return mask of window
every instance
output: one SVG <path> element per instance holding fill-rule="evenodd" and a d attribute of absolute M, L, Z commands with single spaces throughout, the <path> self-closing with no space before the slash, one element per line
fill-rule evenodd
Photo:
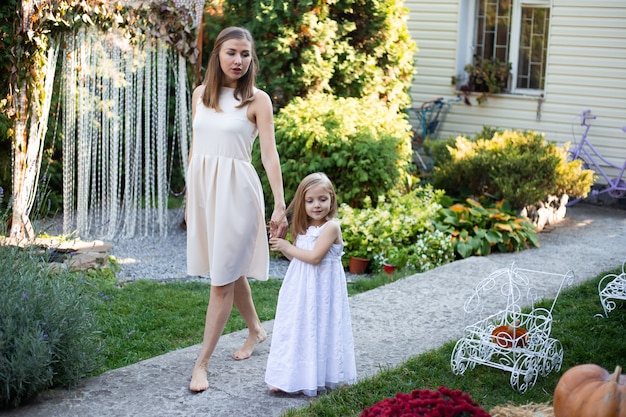
<path fill-rule="evenodd" d="M 512 64 L 512 69 L 509 90 L 540 93 L 544 88 L 545 82 L 549 28 L 550 24 L 550 0 L 462 0 L 461 15 L 466 19 L 460 23 L 460 40 L 466 44 L 460 44 L 458 65 L 461 73 L 465 64 L 471 63 L 474 56 L 487 60 L 495 59 Z"/>

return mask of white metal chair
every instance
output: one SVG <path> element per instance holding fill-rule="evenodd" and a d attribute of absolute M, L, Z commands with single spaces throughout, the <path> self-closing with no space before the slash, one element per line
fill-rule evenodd
<path fill-rule="evenodd" d="M 598 285 L 598 289 L 601 303 L 604 310 L 604 316 L 608 318 L 608 313 L 615 309 L 617 305 L 616 300 L 626 300 L 626 261 L 623 262 L 621 274 L 608 274 L 601 279 Z"/>

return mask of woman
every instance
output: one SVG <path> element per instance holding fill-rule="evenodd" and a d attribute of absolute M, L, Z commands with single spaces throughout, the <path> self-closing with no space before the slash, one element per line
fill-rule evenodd
<path fill-rule="evenodd" d="M 247 277 L 268 280 L 269 254 L 262 188 L 259 177 L 251 163 L 252 144 L 259 137 L 262 161 L 273 194 L 274 208 L 270 223 L 270 236 L 285 236 L 287 228 L 282 177 L 273 126 L 273 108 L 269 95 L 254 86 L 258 63 L 251 34 L 245 28 L 231 27 L 222 30 L 216 39 L 203 83 L 193 91 L 192 102 L 193 134 L 187 177 L 187 262 L 189 275 L 211 274 L 211 287 L 201 351 L 195 363 L 189 388 L 193 393 L 207 390 L 209 361 L 227 321 L 234 303 L 248 326 L 249 334 L 243 346 L 232 355 L 235 360 L 248 359 L 257 345 L 267 338 L 255 310 Z"/>

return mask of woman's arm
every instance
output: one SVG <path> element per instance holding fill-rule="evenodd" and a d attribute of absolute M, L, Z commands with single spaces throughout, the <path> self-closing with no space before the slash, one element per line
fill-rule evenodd
<path fill-rule="evenodd" d="M 273 110 L 271 100 L 265 92 L 260 90 L 256 92 L 254 100 L 250 105 L 251 115 L 258 128 L 262 162 L 272 191 L 274 203 L 274 210 L 271 217 L 270 226 L 270 235 L 283 238 L 286 234 L 288 225 L 286 215 L 286 205 L 284 199 L 284 193 L 282 175 L 279 156 L 276 146 L 274 129 Z"/>
<path fill-rule="evenodd" d="M 280 251 L 290 260 L 294 258 L 298 259 L 303 262 L 315 265 L 319 264 L 324 257 L 328 252 L 332 244 L 340 242 L 341 231 L 338 222 L 330 221 L 323 229 L 312 250 L 306 250 L 298 248 L 287 241 L 279 238 L 271 238 L 270 243 L 272 250 Z"/>
<path fill-rule="evenodd" d="M 192 124 L 192 128 L 191 141 L 188 154 L 187 168 L 188 168 L 191 160 L 194 140 L 193 129 L 193 121 L 195 117 L 197 103 L 201 96 L 204 90 L 204 85 L 200 85 L 194 89 L 192 96 L 192 119 L 191 117 Z M 184 221 L 187 221 L 187 188 L 185 188 L 185 206 Z M 184 174 L 187 175 L 187 173 Z"/>
<path fill-rule="evenodd" d="M 195 117 L 197 103 L 203 93 L 204 89 L 204 85 L 200 85 L 194 89 L 192 96 L 192 116 L 191 120 L 193 125 L 193 121 Z M 193 126 L 192 128 L 191 142 L 188 155 L 188 165 L 190 163 L 193 147 L 194 137 L 193 132 Z"/>

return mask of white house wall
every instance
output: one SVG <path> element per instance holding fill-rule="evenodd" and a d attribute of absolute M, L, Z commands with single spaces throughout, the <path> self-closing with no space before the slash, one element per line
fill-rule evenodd
<path fill-rule="evenodd" d="M 552 0 L 552 6 L 545 97 L 540 107 L 537 96 L 511 95 L 507 94 L 492 96 L 482 105 L 477 105 L 475 95 L 470 99 L 474 103 L 471 107 L 461 103 L 453 105 L 441 126 L 440 137 L 463 134 L 472 135 L 486 125 L 509 129 L 532 130 L 545 133 L 547 139 L 562 144 L 573 141 L 572 129 L 578 132 L 574 119 L 582 110 L 589 108 L 598 118 L 593 122 L 589 137 L 592 142 L 609 161 L 620 166 L 626 161 L 626 134 L 620 128 L 626 125 L 626 0 Z M 409 10 L 408 28 L 418 47 L 415 57 L 415 73 L 411 94 L 414 107 L 436 97 L 454 97 L 456 92 L 450 78 L 462 72 L 463 62 L 457 62 L 458 38 L 467 35 L 459 27 L 463 10 L 463 0 L 406 0 L 405 5 Z M 616 176 L 618 171 L 610 168 L 609 175 Z"/>

